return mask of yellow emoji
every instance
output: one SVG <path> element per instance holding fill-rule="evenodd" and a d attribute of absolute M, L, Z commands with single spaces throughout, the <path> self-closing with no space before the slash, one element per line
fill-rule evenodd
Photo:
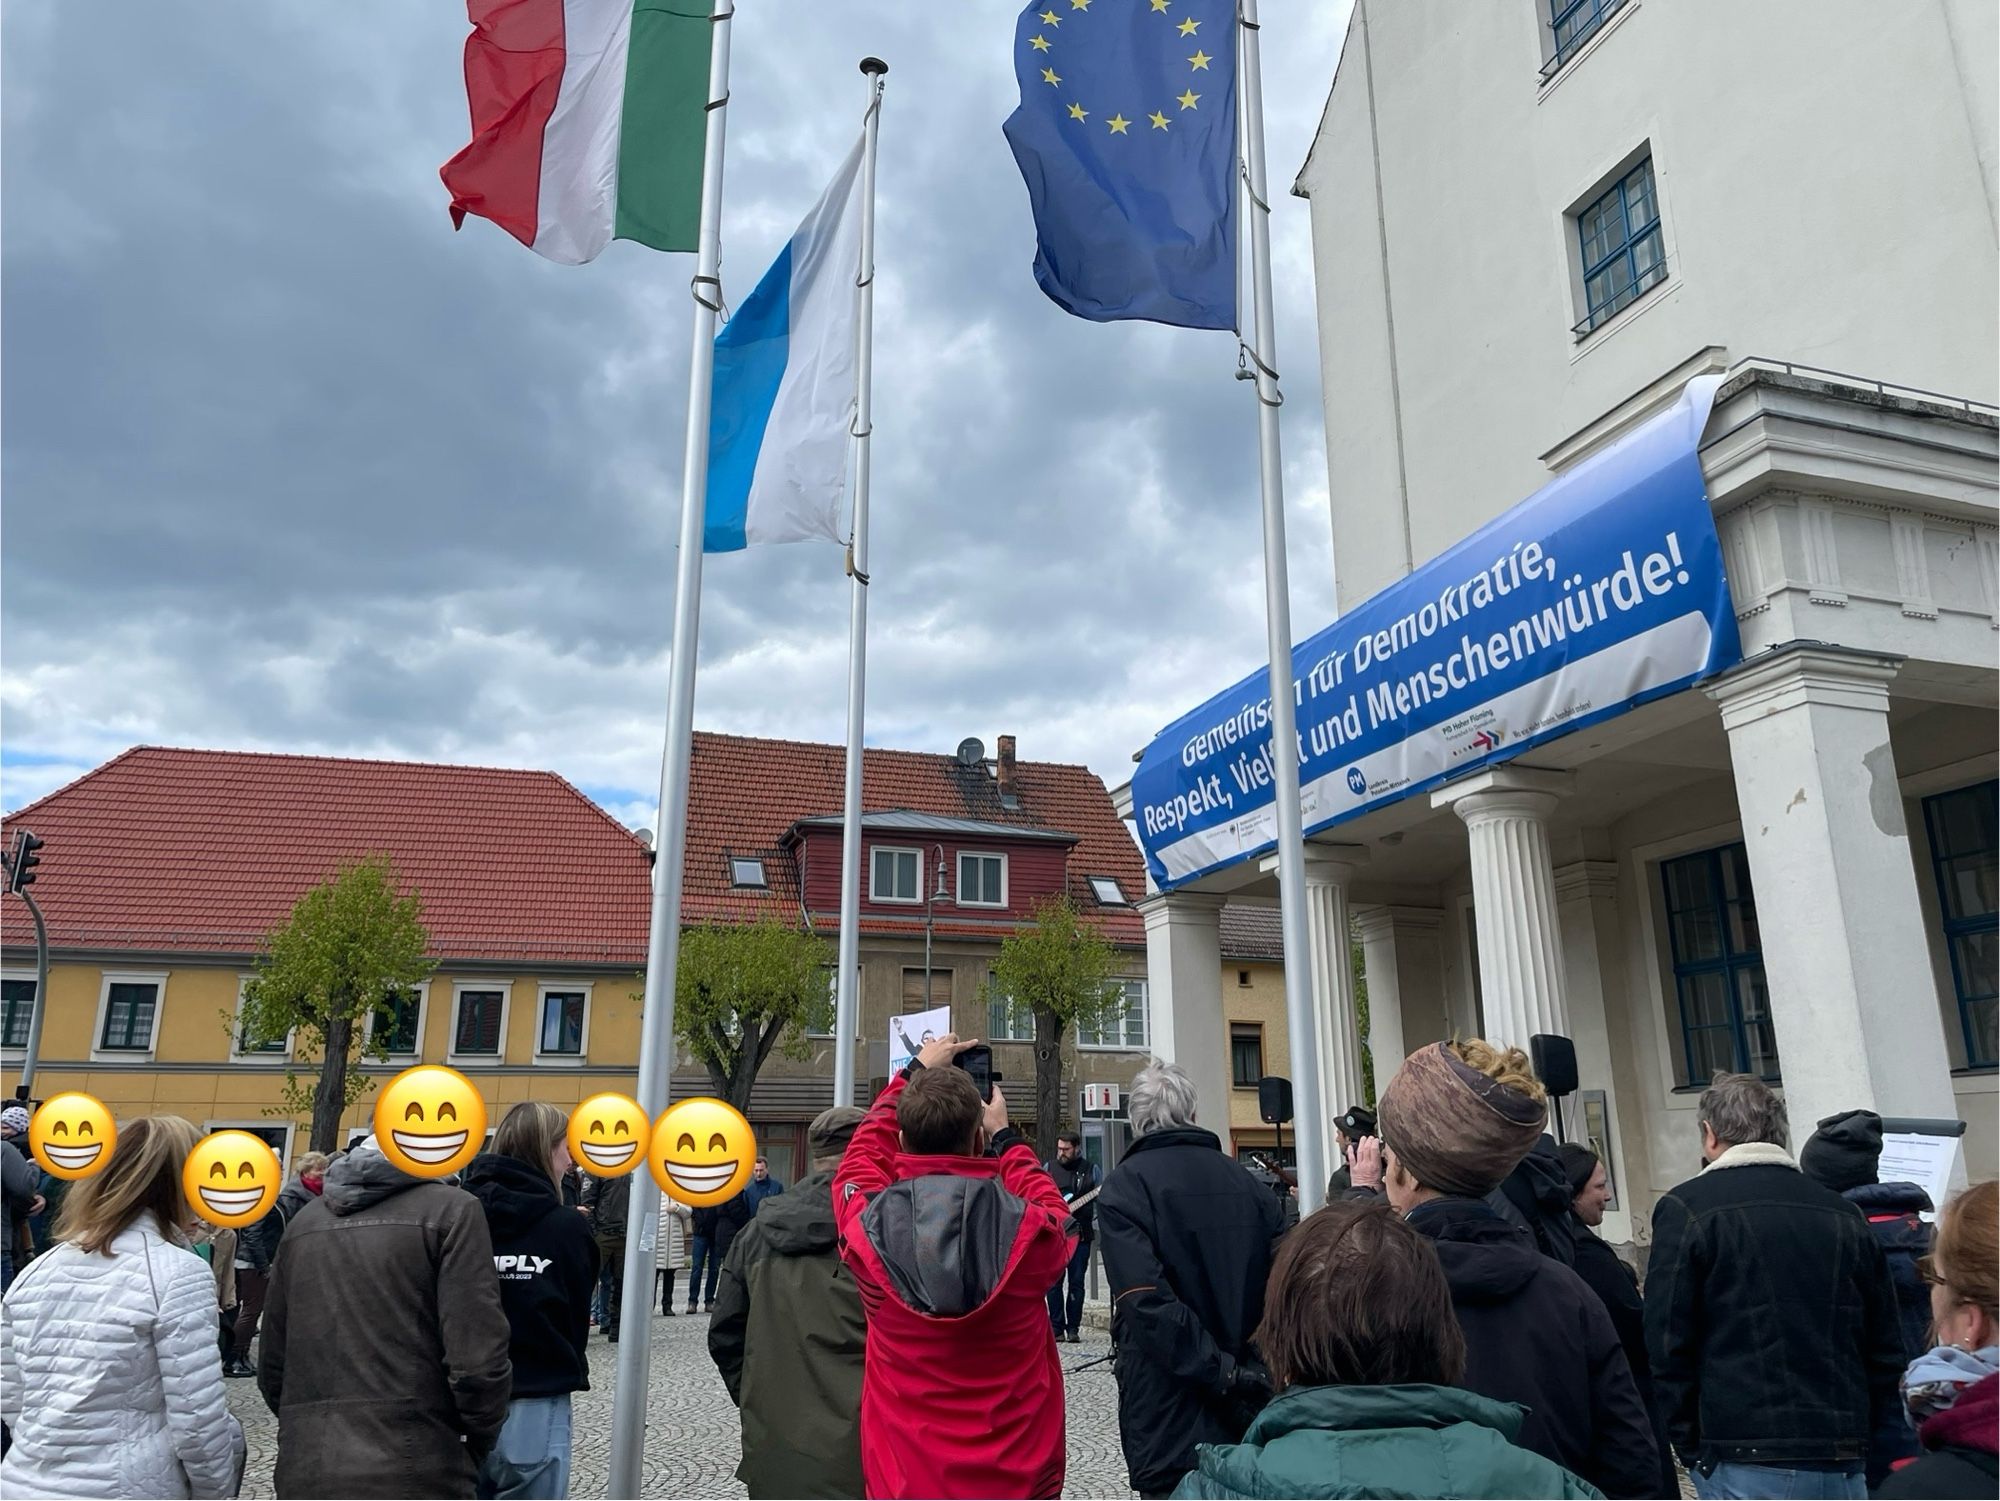
<path fill-rule="evenodd" d="M 587 1099 L 574 1110 L 568 1123 L 567 1140 L 572 1160 L 585 1171 L 600 1178 L 621 1177 L 633 1171 L 644 1161 L 650 1128 L 641 1107 L 629 1096 L 609 1091 Z"/>
<path fill-rule="evenodd" d="M 647 1161 L 662 1192 L 694 1208 L 720 1205 L 742 1190 L 750 1178 L 756 1153 L 754 1134 L 746 1119 L 730 1105 L 714 1098 L 700 1097 L 681 1101 L 665 1111 L 654 1125 Z"/>
<path fill-rule="evenodd" d="M 273 1149 L 262 1139 L 242 1130 L 221 1130 L 204 1137 L 187 1157 L 183 1172 L 183 1189 L 189 1205 L 199 1217 L 218 1227 L 239 1228 L 256 1222 L 274 1206 L 283 1180 L 283 1170 Z"/>
<path fill-rule="evenodd" d="M 415 1176 L 440 1178 L 463 1169 L 483 1147 L 487 1118 L 486 1105 L 475 1087 L 458 1071 L 441 1065 L 420 1065 L 398 1073 L 378 1098 L 373 1117 L 377 1146 L 393 1165 Z"/>
<path fill-rule="evenodd" d="M 67 1092 L 50 1097 L 35 1113 L 29 1129 L 29 1143 L 32 1154 L 53 1177 L 73 1181 L 90 1177 L 106 1165 L 116 1144 L 116 1125 L 110 1113 L 98 1098 L 82 1092 Z"/>

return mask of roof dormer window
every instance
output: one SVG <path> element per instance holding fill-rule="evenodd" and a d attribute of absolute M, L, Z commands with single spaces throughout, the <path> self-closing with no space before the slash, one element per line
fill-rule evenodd
<path fill-rule="evenodd" d="M 1087 878 L 1093 894 L 1099 904 L 1105 906 L 1129 906 L 1130 902 L 1116 879 L 1111 877 L 1094 875 Z"/>
<path fill-rule="evenodd" d="M 731 857 L 728 861 L 732 887 L 740 889 L 770 889 L 762 859 L 749 857 Z"/>

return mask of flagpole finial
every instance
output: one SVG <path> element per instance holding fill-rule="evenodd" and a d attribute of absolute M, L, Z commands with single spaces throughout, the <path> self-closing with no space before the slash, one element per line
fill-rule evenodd
<path fill-rule="evenodd" d="M 877 76 L 886 75 L 888 66 L 886 62 L 878 58 L 870 56 L 862 59 L 859 66 L 861 72 L 870 76 Z"/>

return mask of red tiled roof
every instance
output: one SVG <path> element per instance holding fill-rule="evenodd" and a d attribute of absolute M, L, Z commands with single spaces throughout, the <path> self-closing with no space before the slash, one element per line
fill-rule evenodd
<path fill-rule="evenodd" d="M 387 852 L 404 887 L 419 892 L 436 957 L 644 965 L 650 910 L 650 880 L 646 846 L 555 773 L 304 756 L 137 747 L 5 819 L 5 839 L 22 823 L 47 842 L 33 890 L 47 917 L 51 947 L 252 953 L 303 892 L 368 853 Z M 0 931 L 7 946 L 33 945 L 32 923 L 23 903 L 0 902 Z"/>
<path fill-rule="evenodd" d="M 746 920 L 765 913 L 796 923 L 802 914 L 797 869 L 783 843 L 792 825 L 803 818 L 839 814 L 843 807 L 845 747 L 697 732 L 695 737 L 683 922 Z M 1015 770 L 1016 807 L 1004 806 L 992 772 L 985 765 L 966 766 L 950 755 L 868 748 L 863 751 L 863 810 L 901 810 L 1074 835 L 1078 840 L 1067 865 L 1071 900 L 1116 944 L 1143 944 L 1143 922 L 1135 909 L 1099 906 L 1087 882 L 1090 875 L 1113 876 L 1134 901 L 1146 889 L 1138 850 L 1101 780 L 1083 766 L 1018 760 Z M 762 857 L 772 888 L 767 892 L 731 888 L 726 860 L 729 855 Z M 993 938 L 994 925 L 953 921 L 940 913 L 934 930 L 941 936 Z M 908 921 L 864 916 L 864 932 L 922 932 L 921 914 Z"/>

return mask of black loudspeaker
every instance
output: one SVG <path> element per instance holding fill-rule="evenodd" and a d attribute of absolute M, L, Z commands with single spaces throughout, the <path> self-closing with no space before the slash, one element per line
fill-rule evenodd
<path fill-rule="evenodd" d="M 1568 1037 L 1552 1034 L 1536 1034 L 1530 1038 L 1530 1050 L 1534 1070 L 1549 1094 L 1560 1097 L 1576 1092 L 1579 1082 L 1574 1044 Z"/>
<path fill-rule="evenodd" d="M 1294 1114 L 1293 1089 L 1289 1079 L 1277 1076 L 1263 1076 L 1258 1083 L 1260 1117 L 1263 1121 L 1274 1125 L 1291 1122 Z"/>

